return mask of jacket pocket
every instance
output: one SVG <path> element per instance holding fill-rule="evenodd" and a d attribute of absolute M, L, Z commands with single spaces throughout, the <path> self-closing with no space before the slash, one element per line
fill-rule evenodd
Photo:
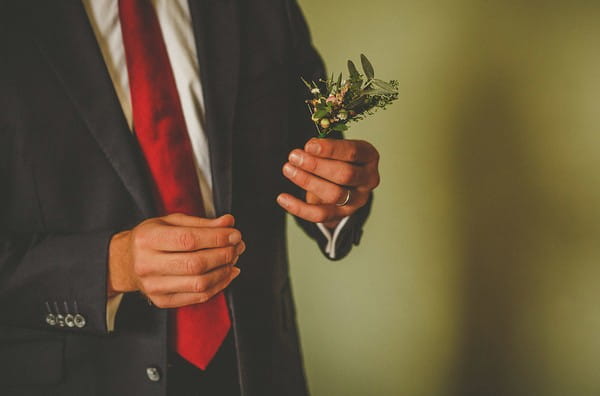
<path fill-rule="evenodd" d="M 64 340 L 60 339 L 32 339 L 30 340 L 0 340 L 0 384 L 7 385 L 46 385 L 57 384 L 62 379 L 63 375 L 64 358 L 63 354 L 64 348 Z"/>

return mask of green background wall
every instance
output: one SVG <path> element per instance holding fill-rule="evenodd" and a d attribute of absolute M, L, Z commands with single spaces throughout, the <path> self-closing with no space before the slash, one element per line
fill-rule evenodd
<path fill-rule="evenodd" d="M 394 395 L 506 395 L 583 396 L 600 395 L 600 116 L 600 3 L 589 1 L 384 1 L 342 1 L 300 0 L 317 46 L 331 71 L 345 70 L 345 60 L 366 52 L 380 78 L 400 80 L 401 98 L 389 109 L 350 129 L 348 138 L 368 139 L 380 150 L 382 181 L 362 243 L 346 260 L 337 263 L 326 261 L 294 224 L 290 224 L 290 249 L 294 285 L 308 377 L 313 396 Z"/>

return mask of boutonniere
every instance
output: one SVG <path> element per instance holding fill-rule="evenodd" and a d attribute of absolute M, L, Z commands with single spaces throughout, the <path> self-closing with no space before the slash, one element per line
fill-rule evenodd
<path fill-rule="evenodd" d="M 336 80 L 333 74 L 326 80 L 321 79 L 317 82 L 302 80 L 311 93 L 313 98 L 306 101 L 317 130 L 318 137 L 323 138 L 333 131 L 344 132 L 349 128 L 348 123 L 359 121 L 372 114 L 379 109 L 384 109 L 392 102 L 398 98 L 398 81 L 392 80 L 388 82 L 375 78 L 374 68 L 365 55 L 361 54 L 361 63 L 364 74 L 360 74 L 352 61 L 348 59 L 348 67 L 349 77 L 343 81 L 341 72 Z"/>

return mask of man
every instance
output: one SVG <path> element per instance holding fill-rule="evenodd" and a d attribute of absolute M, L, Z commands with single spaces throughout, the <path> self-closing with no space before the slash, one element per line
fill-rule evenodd
<path fill-rule="evenodd" d="M 299 76 L 313 80 L 324 74 L 321 61 L 311 45 L 306 25 L 296 3 L 291 0 L 85 0 L 58 1 L 0 1 L 0 186 L 0 387 L 2 395 L 306 395 L 286 254 L 284 209 L 291 213 L 330 259 L 341 259 L 360 238 L 378 176 L 376 150 L 366 142 L 332 139 L 310 139 L 313 129 L 303 103 L 304 93 Z"/>

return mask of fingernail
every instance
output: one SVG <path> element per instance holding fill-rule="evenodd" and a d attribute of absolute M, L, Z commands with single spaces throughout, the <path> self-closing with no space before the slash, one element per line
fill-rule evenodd
<path fill-rule="evenodd" d="M 220 217 L 222 218 L 226 218 L 231 219 L 233 223 L 235 223 L 235 219 L 233 215 L 229 214 L 225 214 Z"/>
<path fill-rule="evenodd" d="M 233 278 L 237 277 L 240 273 L 241 271 L 238 267 L 232 266 L 231 269 L 232 278 Z"/>
<path fill-rule="evenodd" d="M 321 146 L 317 143 L 313 142 L 310 142 L 306 145 L 305 150 L 308 152 L 312 154 L 317 155 L 319 154 L 321 150 Z"/>
<path fill-rule="evenodd" d="M 239 243 L 236 247 L 236 254 L 240 255 L 241 254 L 245 251 L 245 245 L 242 241 L 242 243 Z"/>
<path fill-rule="evenodd" d="M 296 175 L 297 171 L 297 168 L 288 163 L 284 165 L 284 170 L 283 168 L 284 174 L 288 177 L 292 178 Z"/>
<path fill-rule="evenodd" d="M 295 165 L 300 166 L 302 165 L 303 159 L 302 155 L 296 152 L 292 152 L 289 156 L 289 161 Z"/>
<path fill-rule="evenodd" d="M 236 232 L 229 234 L 229 240 L 230 244 L 236 244 L 240 242 L 241 241 L 241 237 L 240 233 Z"/>
<path fill-rule="evenodd" d="M 285 207 L 287 207 L 289 203 L 286 197 L 282 195 L 281 195 L 277 197 L 277 202 L 281 205 Z"/>

